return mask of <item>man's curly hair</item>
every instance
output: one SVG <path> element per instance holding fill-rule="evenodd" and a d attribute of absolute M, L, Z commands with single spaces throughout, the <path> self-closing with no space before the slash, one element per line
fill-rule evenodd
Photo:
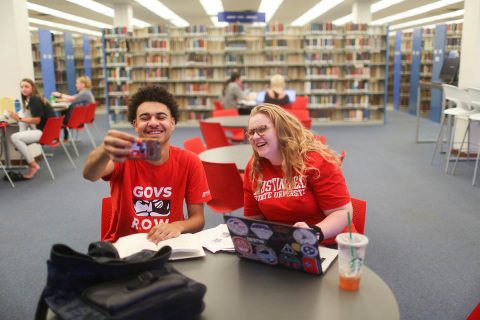
<path fill-rule="evenodd" d="M 173 95 L 165 88 L 160 86 L 154 85 L 148 85 L 141 88 L 130 98 L 130 100 L 128 107 L 128 118 L 129 122 L 133 124 L 133 122 L 136 118 L 136 113 L 139 106 L 140 105 L 145 102 L 158 102 L 163 104 L 167 106 L 170 111 L 171 115 L 174 119 L 175 123 L 177 122 L 178 105 Z"/>

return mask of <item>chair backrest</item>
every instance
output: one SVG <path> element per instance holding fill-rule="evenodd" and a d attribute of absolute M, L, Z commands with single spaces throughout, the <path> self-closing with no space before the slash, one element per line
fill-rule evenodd
<path fill-rule="evenodd" d="M 450 85 L 446 84 L 442 84 L 443 93 L 444 100 L 447 100 L 452 102 L 457 106 L 455 107 L 460 108 L 464 110 L 470 111 L 473 109 L 470 105 L 471 98 L 468 92 L 455 86 Z"/>
<path fill-rule="evenodd" d="M 89 104 L 86 106 L 85 118 L 84 123 L 85 123 L 89 124 L 94 122 L 96 112 L 97 104 L 98 103 L 94 102 Z"/>
<path fill-rule="evenodd" d="M 112 217 L 112 212 L 111 197 L 106 197 L 102 199 L 102 203 L 101 222 L 101 237 L 102 241 L 105 237 L 108 231 L 111 223 Z"/>
<path fill-rule="evenodd" d="M 311 127 L 311 120 L 310 115 L 308 110 L 304 109 L 285 109 L 292 114 L 298 119 L 299 119 L 301 123 L 306 127 L 304 128 L 310 129 Z"/>
<path fill-rule="evenodd" d="M 308 97 L 306 96 L 296 96 L 296 97 L 295 101 L 291 104 L 291 108 L 294 109 L 305 109 L 306 111 L 308 104 Z"/>
<path fill-rule="evenodd" d="M 353 209 L 353 215 L 352 222 L 356 229 L 358 233 L 363 234 L 364 234 L 365 229 L 366 213 L 366 201 L 360 199 L 352 198 L 351 197 L 351 201 Z"/>
<path fill-rule="evenodd" d="M 239 112 L 238 109 L 225 109 L 221 110 L 213 110 L 212 115 L 213 113 L 213 117 L 222 117 L 235 116 L 239 116 Z"/>
<path fill-rule="evenodd" d="M 212 198 L 207 204 L 215 211 L 221 213 L 226 213 L 243 207 L 244 203 L 243 192 L 243 182 L 237 167 L 232 163 L 214 163 L 202 161 L 204 166 L 209 187 Z"/>
<path fill-rule="evenodd" d="M 224 131 L 222 126 L 218 123 L 209 122 L 201 121 L 200 119 L 199 123 L 200 129 L 208 149 L 230 145 L 230 144 Z"/>
<path fill-rule="evenodd" d="M 480 88 L 471 88 L 471 87 L 466 89 L 470 97 L 470 104 L 472 109 L 476 112 L 480 112 Z"/>
<path fill-rule="evenodd" d="M 48 118 L 42 132 L 42 134 L 38 143 L 42 145 L 47 145 L 52 146 L 57 144 L 60 139 L 61 130 L 63 123 L 63 121 L 64 117 L 62 116 L 60 117 L 52 117 Z"/>
<path fill-rule="evenodd" d="M 197 136 L 190 139 L 185 140 L 183 143 L 185 149 L 193 152 L 197 154 L 199 154 L 204 151 L 206 150 L 206 148 L 202 141 L 200 137 Z"/>
<path fill-rule="evenodd" d="M 81 106 L 76 106 L 71 110 L 71 114 L 68 122 L 66 126 L 71 129 L 77 129 L 82 128 L 85 122 L 85 118 L 87 111 L 87 107 Z"/>
<path fill-rule="evenodd" d="M 222 104 L 220 100 L 213 100 L 213 105 L 214 103 L 215 110 L 222 110 L 224 109 Z"/>

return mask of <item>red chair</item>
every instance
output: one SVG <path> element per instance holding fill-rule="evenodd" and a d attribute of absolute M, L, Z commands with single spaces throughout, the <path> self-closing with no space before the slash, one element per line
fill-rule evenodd
<path fill-rule="evenodd" d="M 235 142 L 241 142 L 245 141 L 245 137 L 244 130 L 240 128 L 224 128 L 225 133 L 230 132 L 231 135 L 228 136 L 229 139 Z M 230 117 L 239 116 L 239 112 L 238 109 L 225 109 L 221 110 L 214 110 L 213 113 L 213 117 Z"/>
<path fill-rule="evenodd" d="M 307 110 L 308 104 L 308 97 L 306 96 L 296 96 L 296 97 L 295 101 L 291 104 L 291 109 L 300 109 Z"/>
<path fill-rule="evenodd" d="M 205 142 L 208 149 L 219 147 L 227 146 L 232 144 L 228 140 L 227 136 L 226 136 L 222 126 L 219 123 L 207 122 L 200 120 L 199 123 L 202 134 Z"/>
<path fill-rule="evenodd" d="M 189 139 L 185 140 L 183 143 L 185 149 L 194 152 L 195 154 L 199 154 L 202 152 L 206 150 L 206 148 L 202 141 L 200 137 L 196 136 L 196 137 Z"/>
<path fill-rule="evenodd" d="M 366 201 L 360 199 L 352 198 L 351 197 L 351 201 L 353 209 L 353 215 L 352 222 L 357 232 L 361 234 L 364 234 L 365 229 L 366 211 Z"/>
<path fill-rule="evenodd" d="M 101 222 L 101 238 L 102 242 L 104 240 L 106 235 L 109 230 L 112 219 L 112 212 L 111 197 L 106 197 L 102 199 L 102 203 Z"/>
<path fill-rule="evenodd" d="M 93 124 L 94 125 L 96 124 L 94 123 L 97 105 L 98 104 L 94 102 L 89 104 L 85 107 L 87 109 L 85 113 L 84 126 L 91 143 L 94 148 L 96 148 L 96 144 L 93 138 L 93 136 L 89 128 L 89 125 Z"/>
<path fill-rule="evenodd" d="M 476 320 L 480 319 L 480 302 L 472 311 L 469 316 L 468 316 L 466 320 Z"/>
<path fill-rule="evenodd" d="M 76 168 L 75 164 L 68 151 L 64 144 L 60 138 L 63 121 L 64 117 L 61 117 L 52 117 L 48 119 L 43 129 L 41 137 L 38 143 L 41 145 L 41 151 L 46 164 L 53 180 L 55 179 L 54 175 L 42 146 L 57 147 L 61 145 L 75 170 Z"/>
<path fill-rule="evenodd" d="M 351 200 L 353 211 L 353 217 L 351 222 L 352 226 L 352 232 L 357 233 L 364 234 L 365 229 L 366 211 L 366 201 L 354 198 L 351 198 Z M 336 243 L 335 237 L 332 237 L 321 242 L 321 245 L 331 245 Z M 348 226 L 341 232 L 349 232 Z"/>
<path fill-rule="evenodd" d="M 71 130 L 76 130 L 78 134 L 78 131 L 83 129 L 87 111 L 87 107 L 79 106 L 77 106 L 72 109 L 70 118 L 69 119 L 65 127 L 67 129 L 68 133 L 71 138 L 72 144 L 77 157 L 79 157 L 79 153 L 75 143 L 75 140 L 72 135 Z"/>
<path fill-rule="evenodd" d="M 213 105 L 214 103 L 215 110 L 222 110 L 224 109 L 223 106 L 219 100 L 213 100 Z"/>
<path fill-rule="evenodd" d="M 309 111 L 305 109 L 306 110 L 300 109 L 285 109 L 292 114 L 303 124 L 305 128 L 310 129 L 311 127 L 312 121 L 310 117 Z"/>
<path fill-rule="evenodd" d="M 315 138 L 321 142 L 322 144 L 326 144 L 326 137 L 323 135 L 315 135 Z"/>
<path fill-rule="evenodd" d="M 243 183 L 239 172 L 235 164 L 231 163 L 214 163 L 202 161 L 204 166 L 209 187 L 212 198 L 207 204 L 211 209 L 219 213 L 226 213 L 231 212 L 244 206 L 243 189 Z"/>

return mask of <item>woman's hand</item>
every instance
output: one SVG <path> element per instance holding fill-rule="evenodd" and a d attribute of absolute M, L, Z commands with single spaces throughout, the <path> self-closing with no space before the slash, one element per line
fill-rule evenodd
<path fill-rule="evenodd" d="M 62 94 L 62 93 L 55 91 L 50 94 L 57 98 L 61 98 Z"/>
<path fill-rule="evenodd" d="M 20 118 L 20 116 L 16 113 L 10 110 L 7 112 L 9 113 L 9 117 L 10 117 L 16 121 L 19 122 Z"/>
<path fill-rule="evenodd" d="M 296 227 L 305 228 L 310 228 L 310 226 L 306 223 L 302 221 L 303 222 L 297 222 L 292 226 Z"/>

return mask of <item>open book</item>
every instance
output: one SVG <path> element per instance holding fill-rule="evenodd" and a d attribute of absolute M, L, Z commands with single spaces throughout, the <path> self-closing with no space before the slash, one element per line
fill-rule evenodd
<path fill-rule="evenodd" d="M 147 239 L 147 233 L 138 233 L 119 238 L 119 239 L 113 244 L 119 253 L 120 258 L 123 258 L 145 249 L 150 250 L 157 251 L 161 248 L 168 245 L 172 248 L 172 253 L 169 260 L 174 260 L 192 258 L 205 256 L 205 253 L 196 235 L 187 233 L 188 234 L 182 234 L 178 237 L 161 241 L 157 244 L 154 243 Z"/>

